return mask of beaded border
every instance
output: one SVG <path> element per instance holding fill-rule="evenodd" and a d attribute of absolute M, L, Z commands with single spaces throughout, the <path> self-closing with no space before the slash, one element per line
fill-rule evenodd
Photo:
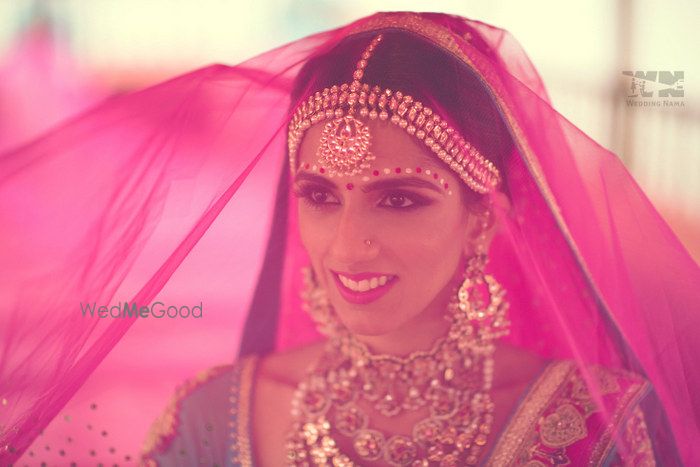
<path fill-rule="evenodd" d="M 228 400 L 229 404 L 229 429 L 230 441 L 229 448 L 230 460 L 234 466 L 253 467 L 252 427 L 251 420 L 253 381 L 260 356 L 253 354 L 241 358 L 232 371 Z"/>

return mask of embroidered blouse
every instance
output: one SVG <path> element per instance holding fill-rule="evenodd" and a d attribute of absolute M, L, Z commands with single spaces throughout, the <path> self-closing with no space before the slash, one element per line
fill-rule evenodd
<path fill-rule="evenodd" d="M 555 361 L 550 363 L 523 396 L 483 463 L 489 466 L 515 466 L 538 467 L 567 464 L 597 466 L 633 465 L 638 466 L 654 466 L 655 461 L 651 442 L 640 403 L 650 392 L 650 384 L 634 373 L 595 367 L 591 373 L 599 381 L 600 399 L 595 402 L 586 387 L 583 377 L 573 362 Z M 216 367 L 206 371 L 179 387 L 172 401 L 153 426 L 142 457 L 143 464 L 174 466 L 207 465 L 220 466 L 255 466 L 251 441 L 251 407 L 253 386 L 259 357 L 250 355 L 231 365 Z M 600 415 L 607 411 L 609 423 Z M 221 401 L 225 401 L 227 409 L 223 411 Z"/>

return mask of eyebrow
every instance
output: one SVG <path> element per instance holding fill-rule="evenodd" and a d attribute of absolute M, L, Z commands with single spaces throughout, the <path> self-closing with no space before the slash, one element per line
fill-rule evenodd
<path fill-rule="evenodd" d="M 444 195 L 443 190 L 435 184 L 420 177 L 412 176 L 404 176 L 387 179 L 383 179 L 367 183 L 360 188 L 364 193 L 384 189 L 395 188 L 403 186 L 407 186 L 430 189 Z M 337 189 L 337 185 L 325 177 L 311 173 L 302 171 L 297 173 L 294 183 L 304 180 L 315 182 L 332 189 Z"/>

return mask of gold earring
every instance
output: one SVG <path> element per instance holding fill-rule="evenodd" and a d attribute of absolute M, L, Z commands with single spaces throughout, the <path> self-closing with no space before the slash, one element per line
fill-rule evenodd
<path fill-rule="evenodd" d="M 336 336 L 341 325 L 327 296 L 327 291 L 317 282 L 313 268 L 306 266 L 302 268 L 304 287 L 301 294 L 302 302 L 302 309 L 307 312 L 315 323 L 318 331 L 322 334 L 329 337 Z"/>
<path fill-rule="evenodd" d="M 492 275 L 485 274 L 485 268 L 489 258 L 485 253 L 477 253 L 468 260 L 463 281 L 457 293 L 459 309 L 466 314 L 468 320 L 478 323 L 479 333 L 483 339 L 494 339 L 508 334 L 510 325 L 506 315 L 510 304 L 503 299 L 505 291 Z"/>

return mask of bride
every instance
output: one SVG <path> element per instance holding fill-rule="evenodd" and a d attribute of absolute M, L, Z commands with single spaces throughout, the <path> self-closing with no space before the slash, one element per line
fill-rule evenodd
<path fill-rule="evenodd" d="M 616 157 L 594 142 L 553 109 L 540 77 L 516 41 L 502 29 L 456 16 L 424 13 L 381 13 L 279 47 L 234 67 L 210 66 L 136 93 L 118 96 L 0 159 L 0 265 L 0 299 L 0 463 L 132 463 L 151 423 L 139 461 L 159 465 L 363 466 L 564 465 L 697 465 L 700 409 L 697 387 L 700 271 Z M 187 304 L 204 303 L 202 319 L 91 319 L 79 314 L 78 303 Z M 186 376 L 221 359 L 225 362 L 185 381 Z M 183 381 L 170 401 L 172 381 Z"/>
<path fill-rule="evenodd" d="M 311 266 L 305 268 L 304 306 L 325 338 L 290 350 L 252 353 L 232 365 L 212 369 L 180 393 L 156 428 L 143 459 L 165 465 L 202 461 L 248 465 L 500 465 L 654 465 L 656 460 L 644 411 L 655 405 L 649 382 L 638 373 L 545 356 L 524 346 L 502 341 L 510 326 L 508 313 L 527 327 L 535 302 L 512 308 L 497 276 L 485 272 L 493 239 L 504 229 L 518 175 L 509 173 L 517 142 L 488 90 L 460 56 L 446 49 L 431 21 L 414 16 L 385 15 L 379 23 L 349 35 L 333 48 L 311 59 L 299 73 L 292 95 L 301 97 L 288 125 L 289 170 L 300 239 Z M 227 433 L 228 443 L 216 443 L 221 433 Z M 514 274 L 505 263 L 504 274 Z"/>

